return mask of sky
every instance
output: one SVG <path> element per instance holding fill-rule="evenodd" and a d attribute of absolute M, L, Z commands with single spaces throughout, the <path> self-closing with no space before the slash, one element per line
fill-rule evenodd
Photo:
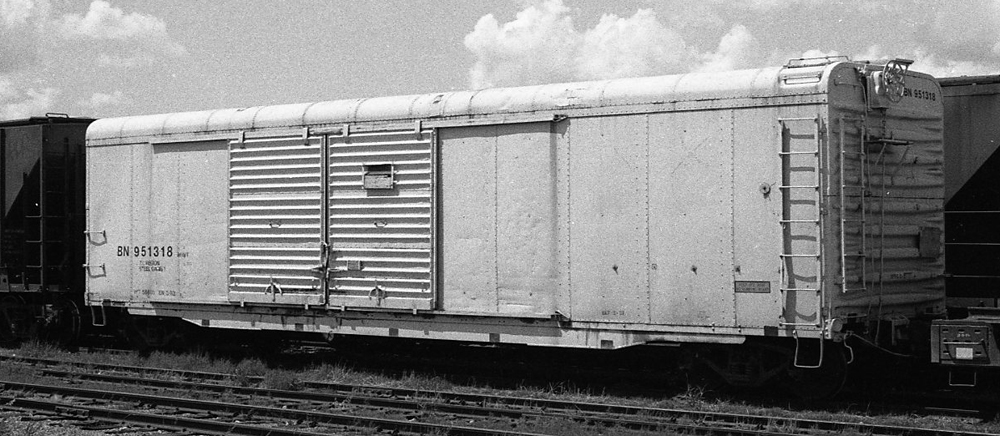
<path fill-rule="evenodd" d="M 625 0 L 607 1 L 585 0 L 382 0 L 378 1 L 282 0 L 0 0 L 0 121 L 61 112 L 73 116 L 106 117 L 450 91 L 561 82 L 779 66 L 792 57 L 846 56 L 853 60 L 913 59 L 912 69 L 940 76 L 1000 74 L 1000 0 Z"/>

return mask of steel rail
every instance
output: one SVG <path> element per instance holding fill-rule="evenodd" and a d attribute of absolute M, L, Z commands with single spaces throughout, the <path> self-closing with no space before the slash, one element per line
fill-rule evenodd
<path fill-rule="evenodd" d="M 679 430 L 694 431 L 710 426 L 737 425 L 753 428 L 793 428 L 797 430 L 834 431 L 850 430 L 873 435 L 909 435 L 918 436 L 974 434 L 967 432 L 845 422 L 772 417 L 739 414 L 621 406 L 509 397 L 484 396 L 471 394 L 461 394 L 465 404 L 448 403 L 452 398 L 423 395 L 395 395 L 396 389 L 388 389 L 389 395 L 385 391 L 336 393 L 295 391 L 231 386 L 184 381 L 156 380 L 114 375 L 77 373 L 66 371 L 46 370 L 42 372 L 54 376 L 106 382 L 121 382 L 176 389 L 197 389 L 253 396 L 263 396 L 293 400 L 341 403 L 409 410 L 421 410 L 480 417 L 485 416 L 511 418 L 537 417 L 566 418 L 605 426 L 652 431 Z M 494 402 L 496 398 L 518 400 L 517 404 Z M 486 405 L 527 407 L 531 409 L 505 409 Z M 678 424 L 681 419 L 699 423 L 695 425 Z M 402 389 L 406 393 L 413 394 L 421 391 Z M 436 394 L 449 394 L 436 391 L 429 391 Z M 625 419 L 629 416 L 642 418 Z"/>
<path fill-rule="evenodd" d="M 248 425 L 244 424 L 178 416 L 174 414 L 168 415 L 159 415 L 151 413 L 131 410 L 120 410 L 87 405 L 66 404 L 45 400 L 39 400 L 5 396 L 1 396 L 0 401 L 5 409 L 13 409 L 48 412 L 59 415 L 69 415 L 98 420 L 147 425 L 159 428 L 188 432 L 193 430 L 222 435 L 230 435 L 234 434 L 258 436 L 324 436 L 325 434 L 305 431 Z"/>
<path fill-rule="evenodd" d="M 93 389 L 0 381 L 0 388 L 7 390 L 13 389 L 35 393 L 54 394 L 107 401 L 131 401 L 162 406 L 214 412 L 237 413 L 247 415 L 300 420 L 331 425 L 342 425 L 357 428 L 369 428 L 390 429 L 396 431 L 462 436 L 484 436 L 489 435 L 512 436 L 540 436 L 532 433 L 503 431 L 503 430 L 418 422 L 321 412 L 238 404 L 218 401 L 211 401 Z M 68 408 L 67 410 L 78 409 L 83 410 L 80 406 L 63 404 L 49 400 L 45 403 Z M 12 406 L 31 400 L 19 398 L 13 398 Z"/>
<path fill-rule="evenodd" d="M 737 425 L 761 428 L 794 428 L 800 430 L 827 431 L 840 431 L 847 429 L 873 435 L 949 436 L 966 435 L 988 435 L 982 433 L 836 421 L 751 415 L 732 413 L 644 407 L 520 397 L 475 394 L 403 388 L 396 388 L 323 382 L 302 382 L 301 387 L 322 391 L 342 392 L 345 397 L 393 408 L 388 399 L 410 398 L 452 403 L 440 406 L 442 412 L 466 414 L 484 416 L 491 412 L 500 417 L 512 417 L 528 415 L 530 411 L 512 411 L 495 408 L 499 406 L 528 408 L 547 411 L 535 414 L 554 417 L 553 410 L 577 415 L 558 415 L 635 429 L 655 429 L 683 419 L 706 425 Z M 49 365 L 68 364 L 81 367 L 178 375 L 184 377 L 209 380 L 232 380 L 234 376 L 225 374 L 191 371 L 58 361 L 56 360 L 0 356 L 0 360 L 10 359 Z M 275 396 L 282 392 L 308 400 L 313 394 L 316 401 L 330 401 L 321 399 L 323 394 L 294 391 L 266 390 Z M 463 409 L 456 403 L 480 405 L 481 410 Z M 578 415 L 580 413 L 618 415 L 618 418 L 603 418 L 596 416 Z M 622 416 L 642 416 L 644 420 L 623 420 Z M 264 377 L 246 377 L 247 381 L 262 382 Z M 434 407 L 433 403 L 424 402 L 425 408 Z M 236 387 L 225 387 L 231 391 Z M 484 408 L 487 404 L 494 408 Z M 142 379 L 147 383 L 153 380 Z"/>
<path fill-rule="evenodd" d="M 654 420 L 658 417 L 646 417 L 647 419 L 627 419 L 621 415 L 609 414 L 590 415 L 574 413 L 565 409 L 558 409 L 554 412 L 538 408 L 524 409 L 509 409 L 490 407 L 485 404 L 473 405 L 431 401 L 431 398 L 417 397 L 408 400 L 400 398 L 337 393 L 295 391 L 232 386 L 184 381 L 154 380 L 123 376 L 100 374 L 88 374 L 51 370 L 42 370 L 45 375 L 81 380 L 114 383 L 140 384 L 149 387 L 210 391 L 218 393 L 228 393 L 252 397 L 261 396 L 276 399 L 355 405 L 413 411 L 417 410 L 475 417 L 497 417 L 513 419 L 534 418 L 559 418 L 608 427 L 618 427 L 633 430 L 653 431 L 696 432 L 704 431 L 707 427 L 699 424 L 680 424 L 674 421 Z M 734 430 L 741 434 L 758 434 L 752 428 L 749 433 L 742 430 Z M 673 420 L 677 417 L 666 417 Z"/>
<path fill-rule="evenodd" d="M 60 415 L 96 420 L 147 425 L 159 428 L 165 428 L 187 432 L 193 430 L 223 435 L 239 434 L 269 436 L 315 436 L 328 434 L 307 431 L 250 425 L 178 416 L 175 411 L 165 415 L 84 405 L 60 403 L 49 400 L 38 400 L 14 397 L 0 397 L 0 409 L 40 411 Z M 401 432 L 417 432 L 424 435 L 428 431 L 422 426 L 437 426 L 438 430 L 428 434 L 466 435 L 531 436 L 545 436 L 533 433 L 513 432 L 493 429 L 404 422 L 414 428 L 397 428 L 381 425 L 374 427 L 357 424 L 362 423 L 367 424 L 369 418 L 355 417 L 356 423 L 340 422 L 321 422 L 325 425 L 337 425 L 346 427 L 388 429 L 394 433 Z M 708 436 L 800 436 L 800 433 L 787 433 L 770 430 L 744 428 L 715 427 L 701 424 L 671 424 L 657 423 L 654 430 L 667 431 L 671 434 L 684 434 Z M 293 412 L 282 414 L 284 418 L 300 419 L 299 415 L 311 415 L 316 412 Z M 112 395 L 112 398 L 99 398 L 106 401 L 119 400 L 131 400 Z M 197 408 L 186 407 L 192 411 L 205 411 Z M 183 407 L 173 404 L 167 405 L 179 409 Z M 88 399 L 98 399 L 88 395 Z M 144 401 L 145 405 L 154 401 Z M 226 410 L 230 413 L 238 412 Z"/>
<path fill-rule="evenodd" d="M 221 380 L 232 379 L 235 375 L 197 371 L 142 367 L 123 365 L 95 363 L 66 361 L 53 359 L 18 356 L 12 356 L 0 355 L 0 362 L 21 362 L 32 365 L 38 365 L 38 364 L 51 366 L 66 365 L 78 367 L 85 367 L 104 370 L 118 370 L 149 373 L 158 373 L 174 375 L 191 378 L 197 378 L 209 380 Z M 262 377 L 250 377 L 253 379 L 262 380 Z"/>

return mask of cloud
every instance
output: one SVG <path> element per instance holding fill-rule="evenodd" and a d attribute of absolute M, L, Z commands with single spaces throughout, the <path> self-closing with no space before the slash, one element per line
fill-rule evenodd
<path fill-rule="evenodd" d="M 89 99 L 81 100 L 76 103 L 80 106 L 94 111 L 99 111 L 117 108 L 130 103 L 132 100 L 125 95 L 122 91 L 117 90 L 110 94 L 104 93 L 93 93 Z"/>
<path fill-rule="evenodd" d="M 580 11 L 565 6 L 562 0 L 545 0 L 527 4 L 510 22 L 502 22 L 492 15 L 483 16 L 465 39 L 465 45 L 475 60 L 468 77 L 473 88 L 507 86 L 692 72 L 717 71 L 783 65 L 789 58 L 849 55 L 854 60 L 882 61 L 894 58 L 908 58 L 916 61 L 912 69 L 940 76 L 1000 74 L 1000 2 L 993 0 L 972 0 L 953 5 L 934 0 L 840 2 L 832 3 L 819 0 L 713 0 L 687 5 L 684 0 L 672 0 L 670 4 L 648 3 L 652 9 L 640 9 L 631 16 L 603 15 L 595 25 L 585 29 L 576 27 L 573 14 Z M 686 23 L 693 15 L 703 16 L 698 27 Z M 653 9 L 664 13 L 661 19 Z"/>
<path fill-rule="evenodd" d="M 58 92 L 54 87 L 28 87 L 19 85 L 18 78 L 37 64 L 40 51 L 44 44 L 50 8 L 48 0 L 0 0 L 0 120 L 12 119 L 44 114 L 52 108 Z"/>
<path fill-rule="evenodd" d="M 937 77 L 951 77 L 969 75 L 967 76 L 997 74 L 996 67 L 988 62 L 951 59 L 935 54 L 926 48 L 920 47 L 893 55 L 888 54 L 884 48 L 879 45 L 872 45 L 865 50 L 851 57 L 852 59 L 876 61 L 897 58 L 905 58 L 915 61 L 909 69 Z"/>
<path fill-rule="evenodd" d="M 717 3 L 726 7 L 737 7 L 749 9 L 761 12 L 770 12 L 776 9 L 786 9 L 793 6 L 802 5 L 820 4 L 828 0 L 734 0 L 717 0 Z"/>
<path fill-rule="evenodd" d="M 108 1 L 94 0 L 85 15 L 75 14 L 64 15 L 55 25 L 62 39 L 96 45 L 101 50 L 97 61 L 102 65 L 119 66 L 128 67 L 152 63 L 163 57 L 178 57 L 186 54 L 186 49 L 180 44 L 172 40 L 163 21 L 153 16 L 134 12 L 126 14 L 123 10 L 112 6 Z"/>
<path fill-rule="evenodd" d="M 748 66 L 754 62 L 759 45 L 745 26 L 736 26 L 719 41 L 717 51 L 703 54 L 689 46 L 678 31 L 663 24 L 651 9 L 640 9 L 629 18 L 606 13 L 593 28 L 581 31 L 576 29 L 567 7 L 559 0 L 548 0 L 528 6 L 517 14 L 514 20 L 501 25 L 492 14 L 482 17 L 464 40 L 466 48 L 477 58 L 470 72 L 471 87 L 478 89 L 495 86 L 522 85 L 577 80 L 591 80 L 687 72 L 693 70 L 712 70 Z"/>
<path fill-rule="evenodd" d="M 44 34 L 44 27 L 50 9 L 46 0 L 0 0 L 0 73 L 8 73 L 19 70 L 34 64 L 37 60 L 39 43 Z"/>
<path fill-rule="evenodd" d="M 0 0 L 0 25 L 8 28 L 27 25 L 39 18 L 47 17 L 49 12 L 50 7 L 47 0 Z"/>
<path fill-rule="evenodd" d="M 30 88 L 23 92 L 18 89 L 11 80 L 0 77 L 0 120 L 17 119 L 43 115 L 51 110 L 59 91 L 54 88 L 47 87 L 40 89 Z"/>
<path fill-rule="evenodd" d="M 128 13 L 102 0 L 92 1 L 86 13 L 54 14 L 48 0 L 0 0 L 0 119 L 21 118 L 43 114 L 57 107 L 65 111 L 66 102 L 58 102 L 60 89 L 45 85 L 45 77 L 54 77 L 49 68 L 67 68 L 57 62 L 50 65 L 39 63 L 39 57 L 59 52 L 57 46 L 65 46 L 67 41 L 77 43 L 69 47 L 95 59 L 99 66 L 121 66 L 128 67 L 151 64 L 162 58 L 182 56 L 186 53 L 184 47 L 171 39 L 162 20 L 146 14 Z M 129 103 L 128 99 L 120 91 L 111 94 L 95 93 L 90 98 L 77 101 L 80 107 L 93 110 L 102 110 Z"/>
<path fill-rule="evenodd" d="M 996 74 L 997 70 L 994 66 L 976 61 L 959 60 L 943 58 L 937 55 L 928 52 L 923 49 L 917 49 L 908 56 L 903 56 L 909 58 L 915 61 L 912 67 L 913 70 L 939 77 L 973 76 L 978 75 Z"/>
<path fill-rule="evenodd" d="M 694 54 L 689 50 L 680 34 L 666 27 L 656 19 L 655 13 L 650 10 L 641 9 L 629 18 L 621 18 L 612 14 L 603 15 L 596 27 L 584 33 L 574 68 L 576 79 L 599 79 L 644 76 L 682 71 L 685 64 L 693 59 Z"/>
<path fill-rule="evenodd" d="M 979 56 L 978 52 L 983 48 L 991 46 L 1000 40 L 1000 3 L 989 0 L 965 0 L 957 2 L 934 2 L 924 0 L 917 3 L 924 10 L 928 21 L 918 23 L 928 31 L 917 34 L 919 45 L 939 47 L 947 50 L 949 54 L 970 59 Z"/>
<path fill-rule="evenodd" d="M 722 37 L 716 51 L 702 56 L 702 65 L 694 70 L 699 72 L 712 71 L 724 71 L 755 67 L 759 62 L 761 49 L 759 43 L 744 25 L 735 25 L 729 32 Z"/>
<path fill-rule="evenodd" d="M 491 13 L 479 19 L 472 32 L 465 36 L 464 45 L 476 56 L 477 61 L 470 71 L 470 79 L 475 89 L 507 83 L 517 83 L 526 84 L 570 80 L 575 74 L 569 67 L 574 63 L 574 52 L 582 37 L 576 31 L 570 17 L 566 15 L 569 10 L 560 0 L 550 0 L 526 8 L 518 13 L 515 20 L 501 25 Z"/>

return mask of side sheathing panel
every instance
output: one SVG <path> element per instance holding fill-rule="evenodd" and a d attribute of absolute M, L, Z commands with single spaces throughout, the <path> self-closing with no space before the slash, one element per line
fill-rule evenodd
<path fill-rule="evenodd" d="M 438 282 L 432 306 L 419 309 L 454 315 L 569 319 L 580 323 L 619 323 L 657 331 L 703 329 L 776 327 L 781 320 L 780 191 L 762 189 L 780 180 L 781 117 L 815 113 L 816 106 L 795 109 L 755 108 L 577 118 L 558 121 L 438 129 L 434 146 L 440 161 L 428 169 L 437 184 L 437 253 L 433 261 Z M 232 185 L 247 183 L 250 189 L 271 189 L 265 166 L 234 182 L 230 148 L 240 146 L 225 140 L 198 143 L 140 144 L 91 148 L 92 198 L 103 206 L 92 210 L 90 228 L 108 229 L 106 244 L 91 244 L 91 264 L 105 264 L 104 270 L 92 270 L 91 289 L 96 301 L 109 300 L 135 308 L 169 307 L 168 303 L 283 304 L 285 299 L 302 309 L 298 296 L 311 294 L 310 306 L 328 301 L 328 309 L 366 309 L 341 299 L 335 286 L 352 273 L 349 261 L 338 258 L 348 248 L 335 237 L 362 209 L 340 218 L 338 210 L 346 205 L 339 184 L 361 184 L 360 172 L 339 180 L 334 157 L 326 158 L 330 167 L 327 284 L 312 285 L 324 258 L 318 220 L 308 217 L 310 258 L 301 265 L 308 283 L 300 290 L 266 274 L 247 289 L 263 298 L 248 298 L 233 287 L 232 275 L 258 264 L 226 254 L 244 240 L 229 240 L 233 233 L 259 232 L 298 235 L 290 220 L 254 216 L 234 220 L 232 208 L 244 204 Z M 333 138 L 300 144 L 254 141 L 283 150 L 296 147 L 313 150 L 338 145 Z M 253 191 L 246 199 L 271 201 L 274 193 Z M 268 207 L 267 212 L 303 215 L 294 209 Z M 304 169 L 311 192 L 318 171 Z M 425 214 L 402 224 L 427 223 Z M 117 193 L 98 186 L 128 186 Z M 369 259 L 360 261 L 363 268 L 379 266 Z M 366 290 L 358 301 L 375 301 Z M 270 250 L 272 239 L 258 238 Z M 372 303 L 375 310 L 395 309 Z"/>
<path fill-rule="evenodd" d="M 946 261 L 948 305 L 956 307 L 1000 307 L 1000 296 L 996 291 L 1000 286 L 1000 273 L 996 267 L 1000 262 L 1000 226 L 995 225 L 1000 217 L 1000 196 L 996 195 L 996 187 L 1000 185 L 1000 124 L 995 122 L 995 115 L 1000 108 L 1000 84 L 990 81 L 980 83 L 959 81 L 942 81 L 945 111 L 944 126 L 945 139 Z"/>
<path fill-rule="evenodd" d="M 441 204 L 440 202 L 441 262 L 438 270 L 442 285 L 440 309 L 449 312 L 475 314 L 494 314 L 548 317 L 568 308 L 568 286 L 566 245 L 568 230 L 565 180 L 557 176 L 565 173 L 567 148 L 564 127 L 546 122 L 445 129 L 440 130 Z"/>
<path fill-rule="evenodd" d="M 576 118 L 550 123 L 441 129 L 441 309 L 449 313 L 563 316 L 575 321 L 687 326 L 776 327 L 781 320 L 781 194 L 775 187 L 780 181 L 781 126 L 776 119 L 803 113 L 818 117 L 816 107 L 794 109 L 763 108 Z M 816 318 L 816 298 L 801 301 L 810 316 Z"/>
<path fill-rule="evenodd" d="M 104 302 L 132 307 L 147 307 L 153 303 L 223 303 L 227 301 L 228 145 L 226 141 L 156 144 L 143 143 L 88 148 L 87 180 L 88 206 L 87 280 L 88 302 L 95 305 Z"/>

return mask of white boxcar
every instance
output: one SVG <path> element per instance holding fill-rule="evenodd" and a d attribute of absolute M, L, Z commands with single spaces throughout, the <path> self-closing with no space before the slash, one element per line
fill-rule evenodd
<path fill-rule="evenodd" d="M 125 309 L 131 314 L 182 318 L 199 326 L 617 349 L 650 342 L 740 343 L 752 336 L 841 339 L 846 332 L 882 321 L 895 324 L 943 310 L 942 253 L 942 109 L 940 89 L 930 76 L 906 71 L 906 62 L 871 63 L 799 60 L 780 68 L 643 78 L 104 119 L 92 124 L 87 139 L 88 191 L 87 304 Z"/>

